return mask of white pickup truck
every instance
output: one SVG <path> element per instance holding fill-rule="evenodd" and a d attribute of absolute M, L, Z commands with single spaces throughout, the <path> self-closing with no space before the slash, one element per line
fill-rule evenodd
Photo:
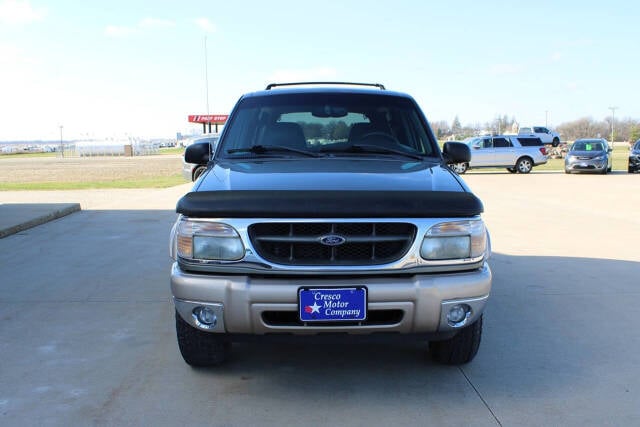
<path fill-rule="evenodd" d="M 535 126 L 531 127 L 520 127 L 518 133 L 519 136 L 534 136 L 540 138 L 543 144 L 550 144 L 554 147 L 558 146 L 560 142 L 560 134 L 556 132 L 552 131 L 545 127 L 539 126 Z"/>

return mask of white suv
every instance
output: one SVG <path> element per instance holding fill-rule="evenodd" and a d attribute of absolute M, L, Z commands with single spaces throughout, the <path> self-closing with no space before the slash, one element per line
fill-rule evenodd
<path fill-rule="evenodd" d="M 511 173 L 529 173 L 533 167 L 547 162 L 547 155 L 546 150 L 539 138 L 528 136 L 491 135 L 486 136 L 466 138 L 463 142 L 470 146 L 471 160 L 467 163 L 458 163 L 451 165 L 452 169 L 459 174 L 465 173 L 468 169 L 504 167 Z"/>
<path fill-rule="evenodd" d="M 534 136 L 540 139 L 543 144 L 550 144 L 554 147 L 557 147 L 560 143 L 560 134 L 556 132 L 552 131 L 545 127 L 539 126 L 535 126 L 531 127 L 523 127 L 519 128 L 518 136 Z"/>

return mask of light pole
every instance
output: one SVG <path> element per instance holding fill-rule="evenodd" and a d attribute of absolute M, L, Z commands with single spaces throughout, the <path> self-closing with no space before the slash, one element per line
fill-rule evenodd
<path fill-rule="evenodd" d="M 206 111 L 207 117 L 210 113 L 209 108 L 209 95 L 208 72 L 208 62 L 207 41 L 207 37 L 205 34 L 204 39 L 204 44 L 205 78 L 205 82 L 206 104 Z M 208 132 L 211 133 L 211 121 L 208 124 Z M 204 132 L 202 133 L 206 133 L 206 123 L 203 123 Z"/>
<path fill-rule="evenodd" d="M 209 95 L 208 74 L 208 65 L 207 44 L 207 38 L 205 35 L 204 40 L 204 49 L 205 71 L 205 81 L 206 103 L 206 110 L 208 116 L 209 114 Z"/>
<path fill-rule="evenodd" d="M 614 134 L 614 126 L 615 114 L 615 110 L 619 108 L 617 107 L 609 107 L 609 108 L 612 112 L 611 131 L 611 141 L 612 147 L 614 142 L 614 140 L 613 142 Z"/>
<path fill-rule="evenodd" d="M 61 156 L 64 157 L 64 153 L 63 136 L 63 125 L 61 125 L 59 126 L 60 130 L 60 148 Z"/>
<path fill-rule="evenodd" d="M 548 128 L 548 110 L 545 110 L 545 127 Z"/>

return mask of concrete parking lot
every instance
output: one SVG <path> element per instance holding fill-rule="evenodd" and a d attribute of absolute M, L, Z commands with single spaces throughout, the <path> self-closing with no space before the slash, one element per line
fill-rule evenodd
<path fill-rule="evenodd" d="M 640 334 L 636 333 L 640 292 L 640 190 L 640 176 L 617 172 L 603 177 L 535 172 L 525 176 L 502 172 L 469 173 L 463 177 L 484 202 L 486 221 L 492 233 L 494 284 L 480 350 L 474 362 L 462 367 L 439 366 L 425 356 L 425 347 L 417 344 L 326 347 L 311 345 L 235 345 L 231 363 L 216 369 L 192 369 L 183 362 L 177 349 L 169 287 L 168 236 L 177 200 L 190 184 L 168 189 L 37 192 L 2 192 L 1 203 L 81 203 L 82 211 L 0 239 L 0 425 L 249 425 L 471 425 L 475 426 L 606 425 L 640 425 Z"/>

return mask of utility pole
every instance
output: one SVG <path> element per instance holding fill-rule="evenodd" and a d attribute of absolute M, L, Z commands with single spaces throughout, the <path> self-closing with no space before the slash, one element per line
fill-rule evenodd
<path fill-rule="evenodd" d="M 545 126 L 548 130 L 548 110 L 545 110 Z"/>
<path fill-rule="evenodd" d="M 64 152 L 63 135 L 63 125 L 61 125 L 59 126 L 60 130 L 60 148 L 61 156 L 64 157 Z"/>
<path fill-rule="evenodd" d="M 209 115 L 209 96 L 208 73 L 208 67 L 207 44 L 207 37 L 205 34 L 204 39 L 204 48 L 205 70 L 205 81 L 206 103 L 206 114 Z M 211 133 L 211 123 L 209 123 L 209 133 Z M 204 124 L 203 122 L 203 126 L 207 126 Z"/>
<path fill-rule="evenodd" d="M 611 143 L 613 146 L 614 140 L 614 128 L 615 114 L 615 110 L 619 108 L 617 106 L 615 107 L 609 107 L 609 108 L 612 112 L 611 131 Z"/>

